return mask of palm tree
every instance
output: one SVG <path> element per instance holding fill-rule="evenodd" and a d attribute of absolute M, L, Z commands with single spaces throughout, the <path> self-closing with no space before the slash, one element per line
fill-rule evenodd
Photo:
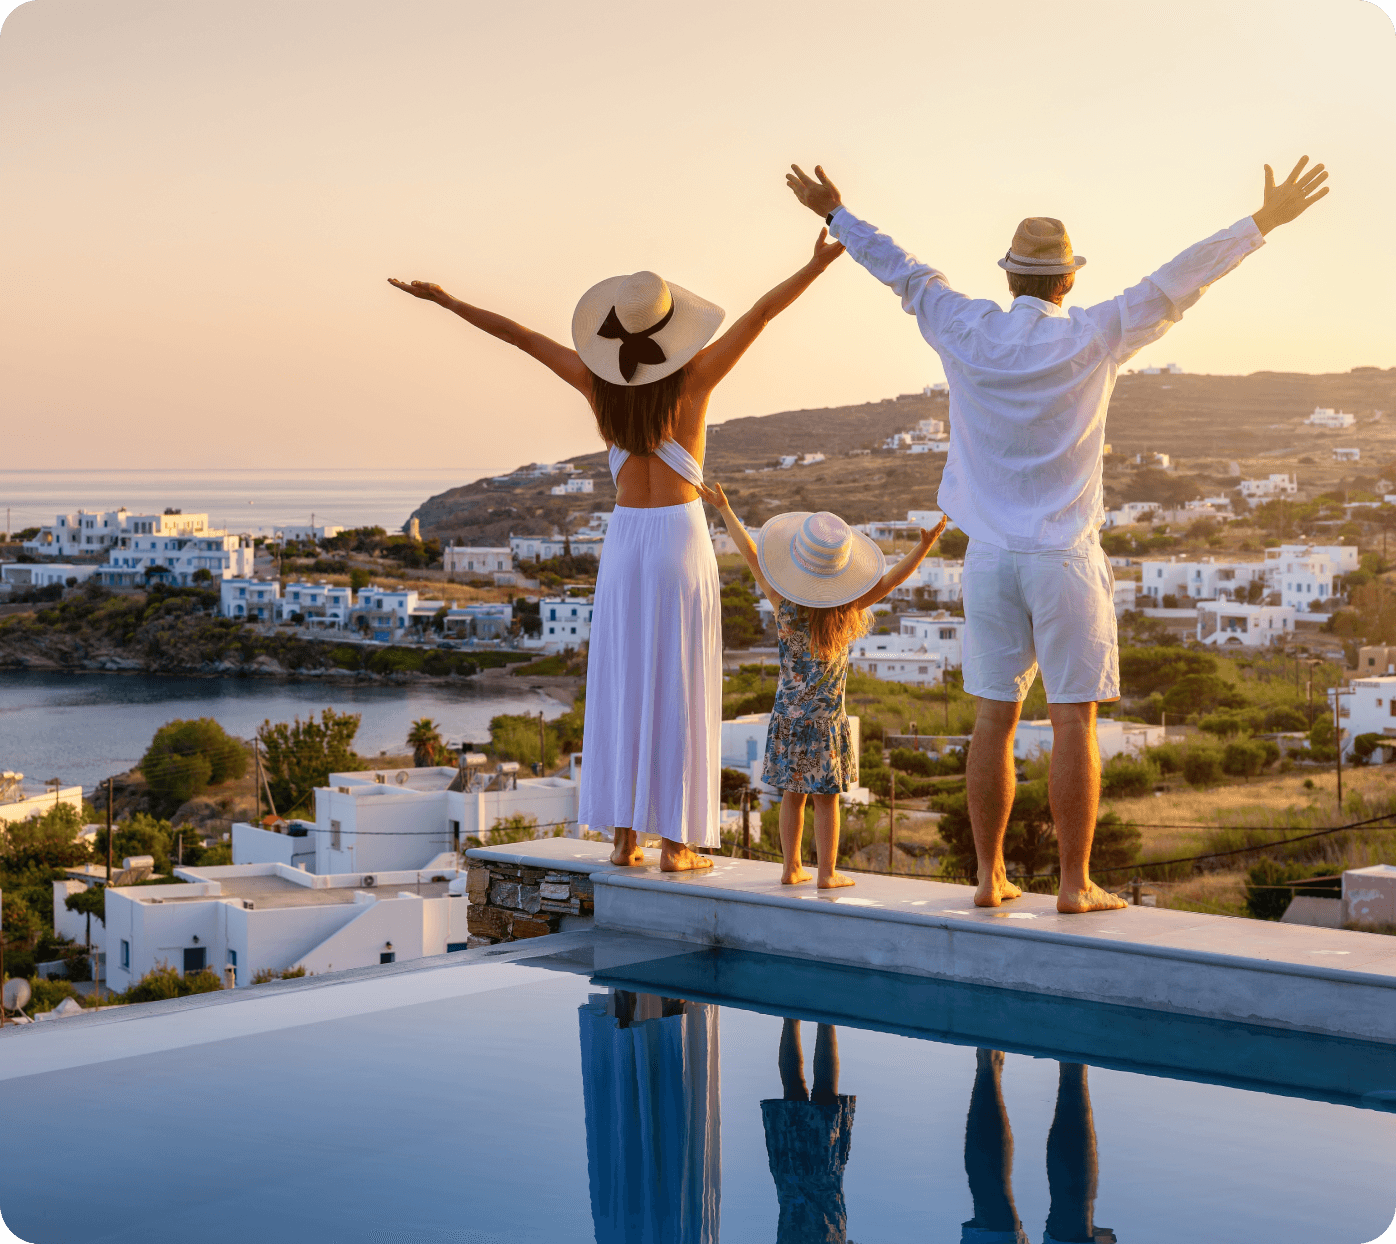
<path fill-rule="evenodd" d="M 436 724 L 431 718 L 423 718 L 414 722 L 407 738 L 407 744 L 413 748 L 414 765 L 418 767 L 427 767 L 436 764 L 441 753 L 446 750 Z"/>

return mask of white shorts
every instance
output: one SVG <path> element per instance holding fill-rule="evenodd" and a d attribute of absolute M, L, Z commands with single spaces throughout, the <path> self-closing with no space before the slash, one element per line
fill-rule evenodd
<path fill-rule="evenodd" d="M 1048 703 L 1079 703 L 1119 699 L 1118 647 L 1113 572 L 1107 556 L 1094 539 L 1070 550 L 1019 554 L 982 541 L 971 540 L 966 551 L 962 581 L 966 623 L 963 650 L 964 689 L 967 693 L 992 700 L 1022 703 L 1040 667 Z"/>

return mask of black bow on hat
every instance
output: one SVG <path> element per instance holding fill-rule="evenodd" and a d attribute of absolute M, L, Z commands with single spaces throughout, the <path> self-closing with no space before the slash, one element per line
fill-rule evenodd
<path fill-rule="evenodd" d="M 630 332 L 621 324 L 614 305 L 597 333 L 598 337 L 621 340 L 618 365 L 624 380 L 629 383 L 641 363 L 652 365 L 664 364 L 666 356 L 661 346 L 651 337 L 666 326 L 674 314 L 673 302 L 665 317 L 653 325 L 637 332 Z"/>

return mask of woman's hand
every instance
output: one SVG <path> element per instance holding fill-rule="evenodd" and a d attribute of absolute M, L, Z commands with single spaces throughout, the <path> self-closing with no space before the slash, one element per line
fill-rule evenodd
<path fill-rule="evenodd" d="M 920 544 L 923 551 L 927 553 L 940 537 L 947 524 L 947 518 L 943 516 L 938 525 L 931 532 L 921 528 L 920 539 Z"/>
<path fill-rule="evenodd" d="M 831 243 L 827 241 L 828 229 L 822 228 L 814 246 L 814 250 L 810 265 L 814 269 L 820 272 L 824 271 L 832 262 L 845 252 L 843 244 L 836 242 Z"/>
<path fill-rule="evenodd" d="M 695 486 L 701 499 L 719 510 L 724 511 L 730 507 L 720 482 L 714 481 L 710 484 L 706 483 Z"/>
<path fill-rule="evenodd" d="M 388 278 L 390 284 L 418 298 L 435 302 L 443 306 L 452 299 L 438 284 L 420 281 L 403 282 L 395 278 Z"/>

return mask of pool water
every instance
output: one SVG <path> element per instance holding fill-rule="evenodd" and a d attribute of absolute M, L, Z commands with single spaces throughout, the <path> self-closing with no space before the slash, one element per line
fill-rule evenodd
<path fill-rule="evenodd" d="M 1381 1236 L 1396 1209 L 1396 1117 L 1366 1093 L 1393 1068 L 1389 1049 L 1285 1037 L 1286 1058 L 1265 1052 L 1275 1033 L 1147 1016 L 1169 1067 L 1149 1063 L 1152 1047 L 1071 1053 L 1022 996 L 867 973 L 870 1005 L 850 999 L 846 977 L 737 952 L 696 952 L 599 972 L 578 955 L 516 966 L 506 987 L 17 1078 L 0 1083 L 0 1213 L 19 1238 L 31 1241 L 316 1241 L 654 1244 L 847 1241 L 865 1244 L 1054 1242 L 1356 1244 Z M 1215 1050 L 1233 1051 L 1231 1074 L 1213 1068 Z M 1100 1009 L 1079 1008 L 1075 1028 L 1084 1032 Z M 942 1008 L 938 1030 L 927 1027 L 927 1005 Z M 1327 1064 L 1321 1075 L 1303 1072 L 1304 1059 Z M 1191 1061 L 1182 1049 L 1212 1043 Z"/>

